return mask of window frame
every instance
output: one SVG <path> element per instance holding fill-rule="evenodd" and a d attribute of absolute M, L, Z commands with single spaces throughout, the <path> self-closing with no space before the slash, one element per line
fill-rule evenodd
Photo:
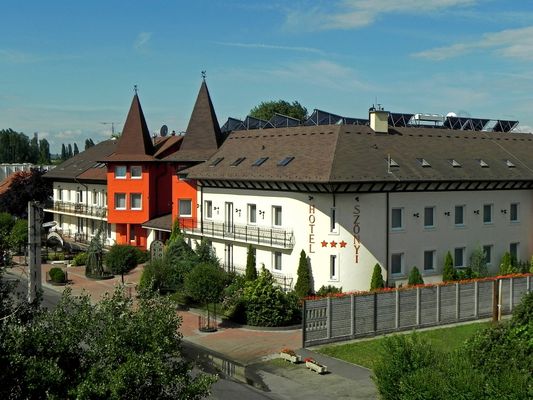
<path fill-rule="evenodd" d="M 127 177 L 127 166 L 123 165 L 115 165 L 114 168 L 114 178 L 117 179 L 126 179 Z M 124 174 L 122 175 L 117 174 L 118 170 L 123 168 L 124 170 Z"/>
<path fill-rule="evenodd" d="M 455 205 L 454 208 L 454 225 L 457 227 L 464 227 L 465 225 L 466 205 L 462 204 L 458 205 Z M 458 215 L 457 211 L 460 207 L 461 211 L 461 222 L 457 222 L 457 215 Z"/>
<path fill-rule="evenodd" d="M 390 270 L 391 276 L 400 276 L 404 275 L 404 257 L 405 257 L 403 252 L 400 252 L 396 253 L 391 253 L 390 258 Z M 400 260 L 400 270 L 399 272 L 395 272 L 393 271 L 393 267 L 394 261 L 393 263 L 394 258 L 399 256 L 400 257 L 399 262 Z"/>
<path fill-rule="evenodd" d="M 455 247 L 454 250 L 454 268 L 465 268 L 465 260 L 466 248 L 464 247 Z M 461 250 L 461 263 L 459 266 L 458 262 L 457 251 L 460 250 Z"/>
<path fill-rule="evenodd" d="M 272 207 L 272 226 L 277 227 L 281 227 L 283 223 L 282 212 L 282 206 L 274 205 Z M 278 224 L 277 217 L 278 215 L 277 210 L 279 210 L 279 222 Z"/>
<path fill-rule="evenodd" d="M 404 208 L 402 207 L 392 207 L 391 210 L 391 222 L 390 220 L 391 231 L 400 231 L 404 230 Z M 399 212 L 400 224 L 399 226 L 394 226 L 394 213 L 395 211 Z"/>
<path fill-rule="evenodd" d="M 115 193 L 114 196 L 114 206 L 115 210 L 126 210 L 127 208 L 127 198 L 126 193 Z M 124 207 L 120 207 L 118 206 L 120 197 L 121 198 L 123 198 Z"/>
<path fill-rule="evenodd" d="M 130 178 L 138 180 L 138 179 L 142 179 L 142 175 L 143 171 L 142 170 L 142 166 L 138 165 L 133 165 L 135 166 L 130 166 Z M 138 170 L 136 169 L 140 170 L 140 174 L 137 176 L 136 174 L 134 177 L 134 170 Z"/>
<path fill-rule="evenodd" d="M 253 203 L 248 203 L 247 206 L 247 223 L 251 225 L 253 225 L 257 224 L 257 204 Z M 252 217 L 253 215 L 253 219 L 252 221 Z"/>
<path fill-rule="evenodd" d="M 213 217 L 213 204 L 212 200 L 205 200 L 204 203 L 205 212 L 204 212 L 206 220 L 207 219 L 212 219 Z"/>
<path fill-rule="evenodd" d="M 490 225 L 494 223 L 494 204 L 492 203 L 486 203 L 488 204 L 483 204 L 483 216 L 482 214 L 483 220 L 483 224 L 486 225 Z M 489 207 L 490 212 L 488 216 L 491 218 L 487 221 L 486 218 L 487 216 L 486 211 L 486 207 Z"/>
<path fill-rule="evenodd" d="M 488 245 L 483 245 L 482 248 L 484 255 L 484 260 L 487 266 L 492 266 L 493 251 L 494 245 L 490 244 L 486 244 Z M 488 254 L 488 258 L 487 260 L 486 254 Z M 485 250 L 488 249 L 488 252 Z"/>
<path fill-rule="evenodd" d="M 434 272 L 436 269 L 436 250 L 432 249 L 433 250 L 425 250 L 424 253 L 423 268 L 423 272 Z M 431 253 L 431 266 L 430 268 L 426 268 L 426 254 L 429 254 L 427 253 Z"/>
<path fill-rule="evenodd" d="M 339 259 L 339 255 L 337 254 L 331 254 L 330 257 L 330 269 L 329 271 L 330 281 L 339 281 L 340 279 L 340 274 L 339 265 L 340 267 Z"/>
<path fill-rule="evenodd" d="M 130 209 L 133 210 L 142 210 L 142 193 L 130 193 Z M 140 201 L 140 207 L 134 207 L 134 195 L 136 198 L 138 197 Z"/>
<path fill-rule="evenodd" d="M 511 242 L 509 245 L 509 252 L 513 258 L 513 256 L 514 256 L 514 260 L 518 262 L 519 260 L 520 243 L 521 242 Z M 513 245 L 515 248 L 514 255 L 513 254 Z"/>
<path fill-rule="evenodd" d="M 183 198 L 185 199 L 178 199 L 178 217 L 183 218 L 188 218 L 192 217 L 192 213 L 193 209 L 192 210 L 193 205 L 192 203 L 192 199 L 187 199 Z M 188 214 L 182 214 L 182 202 L 189 202 L 190 208 L 190 213 Z"/>
<path fill-rule="evenodd" d="M 512 203 L 510 203 L 510 212 L 509 219 L 511 223 L 519 223 L 520 221 L 519 213 L 520 211 L 520 203 L 516 202 Z M 515 217 L 513 220 L 513 208 L 515 208 Z"/>
<path fill-rule="evenodd" d="M 273 253 L 273 270 L 276 271 L 281 271 L 283 266 L 282 262 L 283 262 L 282 252 L 276 251 L 274 252 Z"/>
<path fill-rule="evenodd" d="M 433 229 L 435 228 L 435 224 L 436 208 L 435 206 L 426 206 L 428 207 L 424 207 L 424 221 L 423 221 L 425 230 L 426 229 Z M 426 219 L 426 212 L 427 210 L 431 210 L 431 225 L 428 225 Z"/>

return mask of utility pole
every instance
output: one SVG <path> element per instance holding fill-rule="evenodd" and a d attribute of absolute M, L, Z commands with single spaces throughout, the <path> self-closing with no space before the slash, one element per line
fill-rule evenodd
<path fill-rule="evenodd" d="M 35 301 L 38 293 L 42 290 L 41 273 L 41 209 L 38 203 L 34 201 L 30 201 L 28 204 L 28 252 L 29 256 L 28 273 L 28 300 L 30 303 Z"/>

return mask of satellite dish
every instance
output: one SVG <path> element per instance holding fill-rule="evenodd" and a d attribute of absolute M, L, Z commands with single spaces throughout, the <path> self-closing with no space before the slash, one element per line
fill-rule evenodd
<path fill-rule="evenodd" d="M 446 115 L 446 117 L 457 117 L 457 114 L 454 112 L 448 112 Z"/>
<path fill-rule="evenodd" d="M 167 125 L 163 125 L 160 129 L 160 135 L 161 137 L 165 137 L 168 133 L 168 129 Z"/>

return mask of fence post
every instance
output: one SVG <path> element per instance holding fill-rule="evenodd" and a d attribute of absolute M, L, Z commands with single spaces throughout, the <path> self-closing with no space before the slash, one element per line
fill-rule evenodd
<path fill-rule="evenodd" d="M 510 311 L 512 314 L 513 308 L 513 280 L 512 276 L 509 280 L 509 291 L 510 295 L 509 300 L 509 305 Z"/>
<path fill-rule="evenodd" d="M 396 290 L 395 293 L 395 329 L 398 329 L 400 325 L 400 307 L 399 290 Z"/>
<path fill-rule="evenodd" d="M 439 323 L 440 321 L 440 286 L 437 286 L 436 289 L 436 322 Z"/>
<path fill-rule="evenodd" d="M 492 295 L 493 301 L 493 321 L 496 322 L 498 321 L 498 305 L 499 301 L 498 296 L 499 298 L 498 287 L 498 279 L 493 280 L 493 297 Z"/>
<path fill-rule="evenodd" d="M 377 292 L 374 292 L 374 302 L 373 307 L 374 305 L 373 322 L 373 327 L 375 333 L 377 330 Z"/>
<path fill-rule="evenodd" d="M 331 339 L 331 297 L 327 297 L 326 310 L 326 333 L 327 339 Z"/>
<path fill-rule="evenodd" d="M 477 318 L 478 318 L 479 312 L 479 301 L 478 296 L 479 298 L 479 291 L 478 282 L 477 279 L 474 283 L 474 317 Z"/>
<path fill-rule="evenodd" d="M 350 312 L 351 325 L 350 328 L 350 335 L 352 338 L 355 334 L 355 298 L 354 294 L 351 294 L 350 298 L 351 300 L 351 304 L 350 302 L 351 307 Z"/>
<path fill-rule="evenodd" d="M 420 325 L 421 315 L 420 299 L 421 297 L 420 293 L 420 289 L 418 286 L 416 289 L 416 325 L 418 326 Z"/>
<path fill-rule="evenodd" d="M 302 314 L 302 348 L 305 348 L 306 344 L 306 328 L 307 328 L 306 324 L 307 314 L 306 309 L 307 309 L 306 305 L 307 301 L 305 300 L 303 301 Z"/>
<path fill-rule="evenodd" d="M 531 280 L 531 275 L 530 275 L 526 277 L 526 288 L 527 292 L 531 291 L 531 283 L 530 278 Z"/>
<path fill-rule="evenodd" d="M 459 283 L 457 283 L 455 284 L 456 288 L 456 293 L 455 297 L 456 301 L 456 320 L 459 320 L 460 316 L 460 301 L 459 292 L 460 288 Z"/>

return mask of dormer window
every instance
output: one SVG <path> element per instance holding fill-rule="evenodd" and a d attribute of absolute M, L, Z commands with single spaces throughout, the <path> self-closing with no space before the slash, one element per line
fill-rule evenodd
<path fill-rule="evenodd" d="M 389 157 L 387 160 L 389 167 L 399 168 L 399 164 L 396 161 Z"/>
<path fill-rule="evenodd" d="M 461 164 L 457 161 L 454 159 L 452 159 L 448 161 L 451 163 L 451 164 L 453 168 L 461 168 Z"/>
<path fill-rule="evenodd" d="M 511 168 L 515 168 L 515 164 L 509 160 L 506 160 L 506 163 L 507 167 Z"/>
<path fill-rule="evenodd" d="M 430 163 L 426 160 L 422 158 L 417 158 L 418 161 L 423 168 L 427 168 L 431 167 Z"/>
<path fill-rule="evenodd" d="M 484 160 L 480 159 L 479 160 L 479 165 L 483 168 L 488 168 L 489 166 Z"/>

